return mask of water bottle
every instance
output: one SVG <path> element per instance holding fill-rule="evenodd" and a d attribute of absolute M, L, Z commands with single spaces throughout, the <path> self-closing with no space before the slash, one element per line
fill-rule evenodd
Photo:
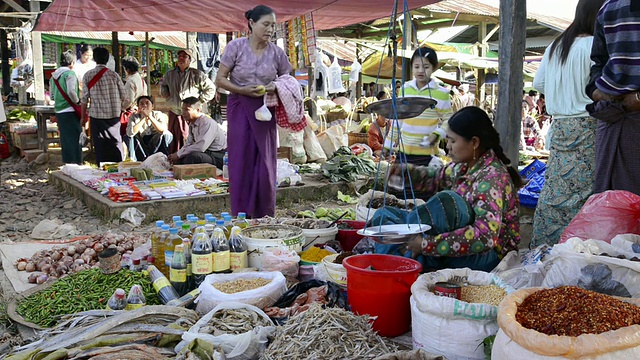
<path fill-rule="evenodd" d="M 225 154 L 223 158 L 223 172 L 222 176 L 223 180 L 229 180 L 229 172 L 228 165 L 229 161 L 228 156 L 228 152 L 225 152 Z"/>

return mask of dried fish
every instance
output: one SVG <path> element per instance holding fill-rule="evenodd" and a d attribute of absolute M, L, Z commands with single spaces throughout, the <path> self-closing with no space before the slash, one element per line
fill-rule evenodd
<path fill-rule="evenodd" d="M 388 342 L 373 331 L 370 324 L 372 318 L 368 316 L 359 316 L 340 308 L 324 308 L 318 304 L 312 304 L 309 310 L 294 316 L 289 319 L 285 325 L 277 328 L 275 338 L 265 352 L 261 354 L 260 360 L 303 359 L 372 359 L 398 350 L 397 345 Z"/>
<path fill-rule="evenodd" d="M 264 318 L 253 311 L 246 309 L 221 309 L 216 312 L 206 325 L 202 326 L 199 330 L 200 333 L 207 333 L 216 336 L 224 334 L 241 334 L 250 331 L 255 327 L 260 326 L 272 326 L 273 324 L 268 320 Z"/>

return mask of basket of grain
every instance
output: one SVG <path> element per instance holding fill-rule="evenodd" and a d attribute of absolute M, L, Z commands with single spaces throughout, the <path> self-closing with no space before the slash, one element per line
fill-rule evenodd
<path fill-rule="evenodd" d="M 222 274 L 212 274 L 207 276 L 199 288 L 200 292 L 199 296 L 195 301 L 197 305 L 195 310 L 201 315 L 206 314 L 219 304 L 225 302 L 233 301 L 253 305 L 261 309 L 273 305 L 287 289 L 285 276 L 280 272 L 275 271 L 271 272 L 253 272 Z"/>

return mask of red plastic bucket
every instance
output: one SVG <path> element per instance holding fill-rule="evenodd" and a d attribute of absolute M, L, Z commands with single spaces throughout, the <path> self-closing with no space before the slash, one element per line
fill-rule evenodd
<path fill-rule="evenodd" d="M 7 139 L 4 134 L 0 134 L 0 159 L 5 159 L 9 157 L 10 156 L 10 152 L 9 145 Z"/>
<path fill-rule="evenodd" d="M 377 316 L 377 320 L 373 323 L 373 329 L 383 336 L 392 337 L 402 335 L 411 329 L 411 318 L 410 303 L 411 287 L 420 274 L 422 267 L 420 263 L 412 259 L 392 255 L 372 254 L 347 257 L 343 262 L 347 272 L 347 285 L 348 301 L 352 311 L 358 314 L 368 314 L 372 316 Z"/>
<path fill-rule="evenodd" d="M 337 224 L 346 224 L 354 230 L 348 229 L 339 229 L 335 239 L 339 241 L 343 251 L 351 251 L 364 236 L 357 234 L 357 230 L 364 228 L 366 221 L 344 220 L 339 220 Z"/>

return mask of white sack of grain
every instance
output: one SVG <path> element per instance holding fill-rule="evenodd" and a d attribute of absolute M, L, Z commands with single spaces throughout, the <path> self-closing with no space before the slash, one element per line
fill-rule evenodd
<path fill-rule="evenodd" d="M 196 311 L 201 315 L 206 314 L 219 304 L 225 302 L 239 302 L 253 305 L 261 309 L 272 306 L 287 290 L 286 281 L 285 277 L 277 270 L 272 272 L 251 272 L 224 274 L 215 274 L 207 275 L 203 283 L 199 286 L 200 294 L 195 301 L 196 305 Z M 243 279 L 255 279 L 257 278 L 271 280 L 267 285 L 254 289 L 230 294 L 222 292 L 214 287 L 214 284 Z"/>
<path fill-rule="evenodd" d="M 499 328 L 497 322 L 498 306 L 480 303 L 469 303 L 452 298 L 435 295 L 433 292 L 436 282 L 451 282 L 459 284 L 480 285 L 495 285 L 509 293 L 515 290 L 498 277 L 489 273 L 464 268 L 462 269 L 446 269 L 421 275 L 411 287 L 412 294 L 410 298 L 412 321 L 412 340 L 414 349 L 423 349 L 431 353 L 444 355 L 449 360 L 485 360 L 482 341 L 487 337 L 496 334 Z"/>

